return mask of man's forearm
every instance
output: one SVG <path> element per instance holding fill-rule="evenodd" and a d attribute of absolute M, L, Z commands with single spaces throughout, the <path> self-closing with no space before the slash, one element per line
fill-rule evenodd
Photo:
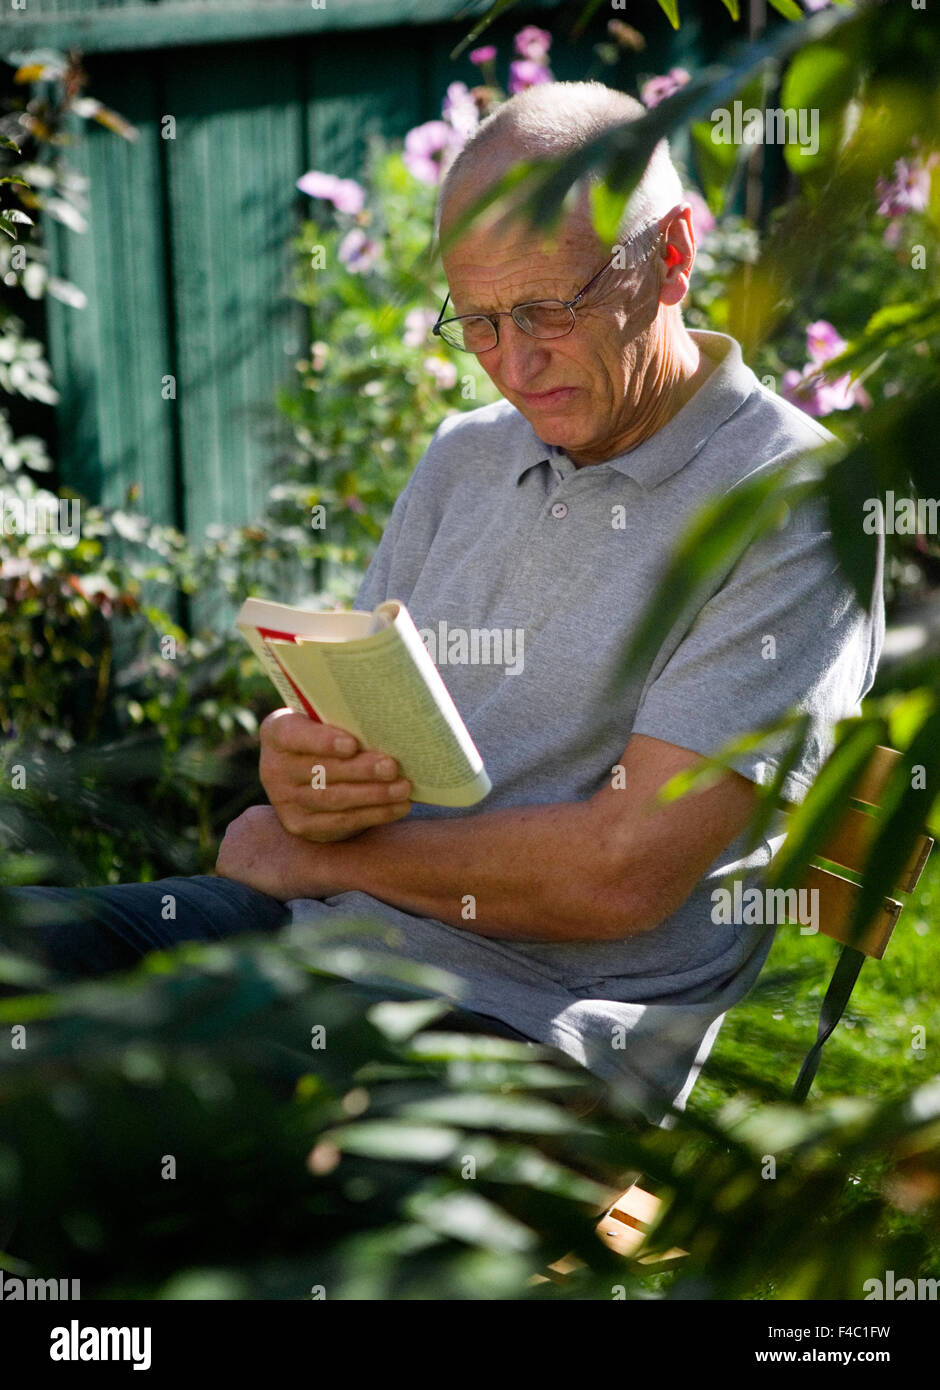
<path fill-rule="evenodd" d="M 417 915 L 433 917 L 469 931 L 494 937 L 567 941 L 620 937 L 654 923 L 638 920 L 639 902 L 632 899 L 619 865 L 615 865 L 595 807 L 587 802 L 518 807 L 450 820 L 408 820 L 372 829 L 345 841 L 311 847 L 310 896 L 321 896 L 324 876 L 332 894 L 356 889 Z"/>

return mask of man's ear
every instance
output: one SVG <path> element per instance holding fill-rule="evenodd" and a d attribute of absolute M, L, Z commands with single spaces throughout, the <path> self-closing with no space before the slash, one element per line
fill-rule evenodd
<path fill-rule="evenodd" d="M 660 226 L 665 242 L 662 254 L 663 270 L 659 294 L 660 302 L 668 305 L 679 304 L 688 292 L 690 275 L 695 255 L 695 243 L 692 225 L 692 211 L 690 203 L 680 203 L 660 220 Z"/>

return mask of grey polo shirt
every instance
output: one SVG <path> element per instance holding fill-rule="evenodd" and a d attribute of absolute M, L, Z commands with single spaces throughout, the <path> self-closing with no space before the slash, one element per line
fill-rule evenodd
<path fill-rule="evenodd" d="M 485 800 L 469 810 L 415 805 L 411 818 L 476 815 L 507 806 L 585 800 L 608 782 L 632 733 L 644 734 L 704 754 L 796 707 L 809 713 L 814 731 L 805 755 L 790 773 L 785 794 L 799 802 L 829 752 L 833 722 L 856 713 L 873 679 L 884 631 L 880 591 L 870 616 L 859 607 L 836 565 L 823 519 L 815 506 L 797 509 L 782 528 L 752 544 L 674 628 L 651 664 L 622 673 L 622 658 L 684 527 L 701 504 L 833 437 L 826 430 L 761 385 L 727 335 L 694 331 L 691 336 L 718 366 L 687 404 L 645 443 L 602 464 L 578 467 L 560 449 L 544 444 L 521 414 L 506 401 L 444 419 L 396 506 L 354 605 L 364 610 L 392 597 L 407 604 L 484 759 L 494 788 Z M 780 842 L 769 838 L 745 859 L 743 837 L 719 855 L 685 903 L 653 930 L 614 941 L 568 943 L 497 940 L 403 912 L 360 892 L 291 903 L 295 921 L 354 915 L 397 928 L 381 949 L 444 968 L 460 983 L 454 994 L 467 1007 L 499 1018 L 534 1039 L 553 1044 L 620 1085 L 653 1117 L 652 1088 L 682 1102 L 728 1006 L 749 990 L 769 950 L 773 928 L 713 923 L 711 891 L 729 875 L 750 882 Z M 779 747 L 772 739 L 733 761 L 738 772 L 760 784 L 774 777 Z M 492 641 L 477 646 L 477 661 L 461 660 L 461 633 L 503 633 L 502 662 Z"/>

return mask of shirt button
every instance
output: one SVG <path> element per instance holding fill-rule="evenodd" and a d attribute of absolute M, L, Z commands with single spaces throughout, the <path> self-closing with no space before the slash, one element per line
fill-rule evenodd
<path fill-rule="evenodd" d="M 551 507 L 551 515 L 557 519 L 562 519 L 568 514 L 568 508 L 566 504 L 562 502 L 557 502 Z"/>

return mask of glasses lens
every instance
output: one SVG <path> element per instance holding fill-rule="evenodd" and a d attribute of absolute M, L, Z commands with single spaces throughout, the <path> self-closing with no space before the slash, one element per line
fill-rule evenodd
<path fill-rule="evenodd" d="M 569 307 L 560 301 L 540 301 L 516 307 L 513 311 L 514 322 L 525 332 L 537 338 L 550 338 L 564 336 L 571 331 L 575 323 L 575 315 Z"/>
<path fill-rule="evenodd" d="M 496 345 L 497 333 L 492 323 L 484 317 L 469 316 L 443 322 L 440 326 L 440 336 L 452 346 L 465 351 L 474 352 L 486 351 Z"/>

